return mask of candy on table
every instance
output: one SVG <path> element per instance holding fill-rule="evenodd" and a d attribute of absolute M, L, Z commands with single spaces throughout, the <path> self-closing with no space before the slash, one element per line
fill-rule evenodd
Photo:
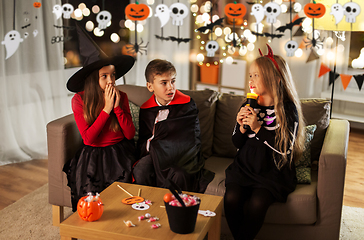
<path fill-rule="evenodd" d="M 162 226 L 160 225 L 162 224 L 156 223 L 158 224 L 152 224 L 151 227 L 152 229 L 156 229 Z"/>
<path fill-rule="evenodd" d="M 145 200 L 145 204 L 152 205 L 152 201 L 148 200 Z"/>
<path fill-rule="evenodd" d="M 141 221 L 142 220 L 151 218 L 151 214 L 147 213 L 146 214 L 138 217 L 138 220 Z"/>
<path fill-rule="evenodd" d="M 159 220 L 159 218 L 157 217 L 150 217 L 148 220 L 148 222 L 154 222 Z"/>
<path fill-rule="evenodd" d="M 124 221 L 125 225 L 128 227 L 134 227 L 137 225 L 134 225 L 129 219 L 128 221 Z"/>

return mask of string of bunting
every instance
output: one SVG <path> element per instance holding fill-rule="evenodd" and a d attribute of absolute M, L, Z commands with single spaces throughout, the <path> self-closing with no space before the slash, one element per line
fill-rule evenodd
<path fill-rule="evenodd" d="M 334 73 L 328 66 L 323 63 L 321 63 L 319 74 L 318 76 L 319 78 L 324 75 L 328 73 L 330 74 L 329 77 L 329 85 L 331 85 L 340 75 L 341 81 L 344 89 L 345 91 L 350 82 L 352 78 L 354 78 L 357 84 L 360 91 L 361 91 L 363 85 L 364 79 L 364 74 L 354 75 L 350 75 Z"/>

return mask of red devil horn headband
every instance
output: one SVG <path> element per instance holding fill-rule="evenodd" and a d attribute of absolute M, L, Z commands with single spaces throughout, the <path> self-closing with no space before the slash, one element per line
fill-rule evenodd
<path fill-rule="evenodd" d="M 279 73 L 281 73 L 278 65 L 275 59 L 274 60 L 274 55 L 272 50 L 270 46 L 267 44 L 266 43 L 268 50 L 268 55 L 263 55 L 261 50 L 259 49 L 260 56 L 269 58 L 274 64 Z"/>

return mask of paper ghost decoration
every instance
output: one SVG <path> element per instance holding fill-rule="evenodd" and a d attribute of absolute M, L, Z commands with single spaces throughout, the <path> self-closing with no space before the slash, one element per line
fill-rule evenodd
<path fill-rule="evenodd" d="M 102 30 L 107 28 L 107 26 L 111 20 L 112 17 L 110 12 L 104 10 L 104 11 L 99 12 L 97 15 L 96 20 L 98 23 L 98 27 L 101 31 Z"/>
<path fill-rule="evenodd" d="M 357 3 L 353 2 L 349 2 L 345 4 L 344 4 L 343 8 L 344 10 L 344 14 L 346 17 L 346 22 L 351 23 L 355 23 L 356 21 L 356 17 L 360 14 L 361 10 L 360 6 Z"/>
<path fill-rule="evenodd" d="M 4 38 L 4 41 L 1 42 L 2 45 L 5 45 L 6 51 L 6 56 L 5 60 L 9 58 L 15 53 L 18 48 L 20 43 L 24 41 L 23 40 L 19 32 L 15 30 L 12 30 L 7 33 Z"/>
<path fill-rule="evenodd" d="M 268 3 L 264 5 L 265 14 L 267 17 L 266 19 L 267 23 L 275 23 L 277 21 L 277 17 L 279 16 L 281 12 L 281 8 L 280 5 L 274 2 L 268 2 Z"/>
<path fill-rule="evenodd" d="M 161 28 L 162 28 L 166 25 L 169 20 L 170 16 L 170 11 L 167 5 L 163 4 L 158 4 L 155 10 L 155 13 L 156 11 L 155 17 L 158 17 L 161 23 Z"/>
<path fill-rule="evenodd" d="M 53 12 L 56 16 L 57 21 L 62 15 L 62 7 L 59 5 L 54 5 L 53 8 L 52 14 Z"/>
<path fill-rule="evenodd" d="M 179 26 L 183 25 L 183 21 L 188 15 L 189 11 L 186 5 L 181 3 L 175 3 L 171 5 L 169 9 L 170 9 L 170 13 L 173 20 L 172 23 L 174 25 Z"/>
<path fill-rule="evenodd" d="M 34 39 L 38 34 L 38 30 L 36 28 L 33 32 Z"/>
<path fill-rule="evenodd" d="M 251 9 L 251 13 L 250 14 L 254 16 L 256 20 L 256 23 L 257 25 L 264 19 L 265 15 L 264 7 L 260 4 L 256 3 L 258 4 L 254 4 Z"/>
<path fill-rule="evenodd" d="M 331 10 L 330 15 L 333 15 L 335 19 L 335 24 L 337 24 L 343 19 L 344 15 L 344 9 L 342 5 L 338 3 L 331 5 Z"/>
<path fill-rule="evenodd" d="M 70 4 L 67 3 L 62 5 L 63 18 L 68 19 L 70 19 L 70 17 L 74 10 L 74 7 Z"/>

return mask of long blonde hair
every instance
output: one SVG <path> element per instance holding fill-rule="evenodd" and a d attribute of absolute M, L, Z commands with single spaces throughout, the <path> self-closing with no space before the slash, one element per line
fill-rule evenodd
<path fill-rule="evenodd" d="M 99 84 L 99 70 L 95 70 L 85 79 L 84 92 L 83 97 L 82 95 L 83 102 L 84 118 L 88 125 L 92 125 L 95 121 L 103 109 L 105 104 L 104 95 L 103 91 Z M 116 132 L 122 130 L 119 124 L 116 116 L 113 110 L 110 114 L 111 120 L 110 126 L 110 130 Z"/>
<path fill-rule="evenodd" d="M 276 161 L 278 169 L 281 169 L 288 162 L 290 167 L 292 163 L 292 159 L 298 159 L 302 154 L 304 146 L 304 135 L 305 123 L 304 123 L 301 105 L 289 67 L 285 60 L 281 56 L 274 55 L 274 58 L 278 65 L 279 69 L 277 69 L 272 60 L 267 57 L 258 57 L 255 61 L 261 73 L 265 88 L 273 98 L 277 125 L 279 124 L 278 128 L 275 130 L 276 134 L 275 139 L 276 144 L 275 148 L 283 154 L 280 159 L 276 159 L 275 154 L 273 156 Z M 285 112 L 284 103 L 290 100 L 296 107 L 298 115 L 298 123 L 297 136 L 294 143 L 292 156 L 289 160 L 287 152 L 292 143 L 291 138 L 292 133 L 290 132 L 286 118 L 286 114 L 293 114 Z"/>

